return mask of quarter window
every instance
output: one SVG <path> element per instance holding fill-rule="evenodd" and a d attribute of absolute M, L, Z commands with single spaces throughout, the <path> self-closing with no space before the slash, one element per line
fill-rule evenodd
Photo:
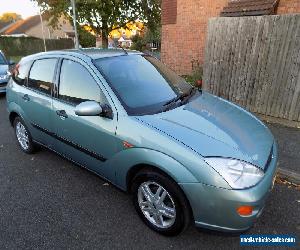
<path fill-rule="evenodd" d="M 12 77 L 15 82 L 19 85 L 26 85 L 26 79 L 28 75 L 29 70 L 32 64 L 32 61 L 22 62 L 22 61 L 18 64 L 17 64 L 13 70 L 13 72 Z"/>
<path fill-rule="evenodd" d="M 59 90 L 59 98 L 71 104 L 76 105 L 82 102 L 92 100 L 90 101 L 95 101 L 100 103 L 101 99 L 103 99 L 100 89 L 94 79 L 85 67 L 78 63 L 70 60 L 64 59 L 61 68 Z"/>
<path fill-rule="evenodd" d="M 28 83 L 28 87 L 39 91 L 46 94 L 51 95 L 51 93 L 53 86 L 53 81 L 56 63 L 57 63 L 57 59 L 51 59 L 42 59 L 35 61 L 30 71 Z"/>

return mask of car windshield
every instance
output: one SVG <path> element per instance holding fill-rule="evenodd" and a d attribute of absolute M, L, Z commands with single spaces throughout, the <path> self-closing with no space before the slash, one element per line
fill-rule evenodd
<path fill-rule="evenodd" d="M 158 60 L 153 57 L 146 55 L 126 55 L 121 56 L 111 57 L 94 60 L 94 63 L 99 70 L 110 85 L 129 115 L 141 115 L 157 113 L 163 111 L 165 106 L 183 94 L 187 95 L 193 87 Z"/>
<path fill-rule="evenodd" d="M 0 53 L 0 64 L 7 64 L 7 63 L 3 55 Z"/>

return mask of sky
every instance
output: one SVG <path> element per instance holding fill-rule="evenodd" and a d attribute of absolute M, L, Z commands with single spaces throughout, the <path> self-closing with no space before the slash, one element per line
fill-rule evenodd
<path fill-rule="evenodd" d="M 0 15 L 1 15 L 6 12 L 14 12 L 21 15 L 23 17 L 21 18 L 26 18 L 30 16 L 38 14 L 38 9 L 36 3 L 33 2 L 29 0 L 0 0 Z"/>

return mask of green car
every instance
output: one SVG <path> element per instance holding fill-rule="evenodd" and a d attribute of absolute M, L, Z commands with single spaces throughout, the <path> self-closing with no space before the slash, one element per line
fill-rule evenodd
<path fill-rule="evenodd" d="M 277 146 L 274 138 L 267 127 L 253 115 L 234 104 L 193 87 L 158 60 L 148 55 L 138 52 L 119 49 L 114 50 L 86 49 L 40 53 L 23 58 L 16 67 L 7 87 L 7 105 L 9 113 L 9 119 L 15 130 L 17 140 L 24 153 L 33 153 L 37 145 L 41 145 L 92 171 L 121 189 L 132 194 L 134 206 L 141 219 L 152 229 L 164 235 L 175 235 L 183 231 L 192 221 L 197 227 L 230 232 L 240 232 L 249 229 L 262 212 L 267 198 L 272 188 L 277 162 Z"/>

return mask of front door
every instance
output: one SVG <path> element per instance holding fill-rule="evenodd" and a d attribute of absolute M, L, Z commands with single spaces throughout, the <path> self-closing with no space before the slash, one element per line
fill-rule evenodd
<path fill-rule="evenodd" d="M 56 128 L 57 142 L 57 147 L 60 153 L 80 164 L 87 167 L 105 177 L 111 179 L 114 175 L 105 167 L 106 163 L 116 152 L 116 137 L 115 135 L 117 118 L 115 114 L 112 119 L 99 116 L 77 116 L 75 113 L 75 108 L 79 103 L 90 100 L 98 102 L 102 104 L 110 104 L 100 88 L 98 83 L 93 76 L 93 72 L 89 71 L 88 67 L 84 62 L 76 61 L 69 59 L 63 59 L 60 70 L 57 98 L 53 99 L 53 120 Z"/>

